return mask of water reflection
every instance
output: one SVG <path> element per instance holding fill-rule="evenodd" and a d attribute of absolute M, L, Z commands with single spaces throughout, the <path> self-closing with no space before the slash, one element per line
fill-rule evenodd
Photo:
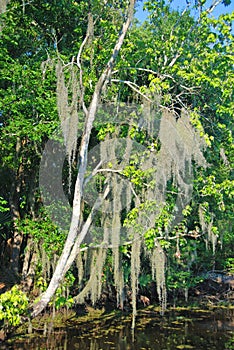
<path fill-rule="evenodd" d="M 155 313 L 149 313 L 143 312 L 138 318 L 135 333 L 133 334 L 131 328 L 131 322 L 130 318 L 122 318 L 120 322 L 116 317 L 108 319 L 104 322 L 94 322 L 94 324 L 82 324 L 74 326 L 70 325 L 66 330 L 56 330 L 46 337 L 35 333 L 33 338 L 26 337 L 14 339 L 14 344 L 0 344 L 0 349 L 28 350 L 32 349 L 61 350 L 82 350 L 86 349 L 95 350 L 107 349 L 124 350 L 132 349 L 137 350 L 151 349 L 166 350 L 185 349 L 214 350 L 229 350 L 234 349 L 234 309 L 228 310 L 218 310 L 213 312 L 201 311 L 192 311 L 170 312 L 166 316 L 162 317 Z"/>

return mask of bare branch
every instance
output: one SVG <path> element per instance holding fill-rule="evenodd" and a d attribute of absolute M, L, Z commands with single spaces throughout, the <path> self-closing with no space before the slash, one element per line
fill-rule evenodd
<path fill-rule="evenodd" d="M 102 165 L 102 161 L 101 160 L 92 172 L 84 181 L 84 186 L 95 176 L 100 166 Z"/>
<path fill-rule="evenodd" d="M 166 237 L 164 236 L 158 236 L 154 239 L 157 240 L 165 240 L 169 241 L 171 240 L 175 240 L 179 238 L 186 237 L 194 239 L 197 239 L 205 235 L 205 233 L 200 233 L 200 234 L 195 230 L 187 232 L 183 233 L 180 233 L 175 236 Z M 79 249 L 79 251 L 77 254 L 80 252 L 86 251 L 89 249 L 100 249 L 98 248 L 104 249 L 102 248 L 111 249 L 115 247 L 111 244 L 106 245 L 105 243 L 102 243 L 97 245 L 84 247 Z M 129 240 L 131 241 L 128 241 L 121 243 L 121 246 L 133 245 L 134 240 Z"/>
<path fill-rule="evenodd" d="M 204 12 L 208 13 L 206 14 L 212 13 L 217 6 L 223 1 L 221 0 L 215 0 L 217 1 L 213 1 L 210 7 L 208 7 Z"/>
<path fill-rule="evenodd" d="M 107 169 L 100 169 L 96 171 L 96 173 L 101 172 L 108 172 L 117 173 L 121 175 L 123 175 L 122 170 L 109 168 L 105 168 Z"/>
<path fill-rule="evenodd" d="M 161 79 L 169 78 L 170 79 L 176 84 L 178 84 L 173 76 L 169 74 L 163 74 L 158 72 L 151 69 L 136 67 L 124 67 L 120 69 L 127 70 L 131 70 L 135 69 L 136 70 L 150 73 L 156 75 Z M 178 85 L 182 87 L 182 88 L 188 91 L 192 91 L 193 90 L 201 88 L 198 86 L 187 87 L 187 86 L 180 84 Z M 118 73 L 119 71 L 120 70 L 115 70 L 112 74 Z M 134 83 L 130 82 L 129 83 L 134 84 L 139 88 L 137 89 L 141 88 Z M 126 81 L 121 81 L 116 79 L 116 81 L 124 82 Z M 113 81 L 115 81 L 115 79 L 110 80 Z"/>
<path fill-rule="evenodd" d="M 169 64 L 168 67 L 170 67 L 170 68 L 175 64 L 177 60 L 181 55 L 182 54 L 178 52 L 173 58 Z M 181 47 L 183 47 L 184 43 L 185 42 L 182 42 Z"/>
<path fill-rule="evenodd" d="M 81 55 L 84 48 L 86 44 L 89 40 L 93 33 L 93 21 L 91 13 L 89 13 L 88 16 L 88 26 L 87 30 L 86 35 L 79 49 L 77 56 L 77 65 L 80 71 L 80 86 L 81 94 L 80 99 L 83 110 L 86 116 L 88 115 L 87 107 L 86 106 L 84 102 L 84 95 L 85 89 L 83 83 L 83 72 L 81 64 Z"/>
<path fill-rule="evenodd" d="M 141 88 L 138 85 L 132 82 L 124 80 L 115 79 L 111 79 L 111 82 L 118 82 L 123 83 L 127 85 L 133 90 L 135 91 L 140 95 L 145 98 L 148 102 L 152 102 L 152 101 L 149 97 L 144 94 L 139 90 Z"/>

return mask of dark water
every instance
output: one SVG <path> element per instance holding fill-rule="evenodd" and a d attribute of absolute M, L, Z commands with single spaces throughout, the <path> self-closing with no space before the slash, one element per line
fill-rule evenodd
<path fill-rule="evenodd" d="M 130 349 L 143 350 L 147 349 L 170 350 L 175 349 L 218 350 L 229 350 L 234 349 L 234 309 L 225 310 L 207 311 L 171 311 L 162 317 L 155 312 L 150 312 L 144 311 L 138 317 L 135 331 L 133 335 L 131 328 L 131 319 L 127 316 L 118 318 L 113 316 L 101 321 L 96 320 L 90 323 L 84 322 L 73 324 L 72 322 L 68 327 L 51 331 L 48 325 L 47 332 L 47 336 L 35 332 L 31 337 L 25 336 L 11 339 L 11 343 L 4 344 L 0 344 L 0 349 L 10 349 L 19 350 L 23 349 L 70 350 L 80 349 L 103 350 L 109 349 L 126 350 Z"/>

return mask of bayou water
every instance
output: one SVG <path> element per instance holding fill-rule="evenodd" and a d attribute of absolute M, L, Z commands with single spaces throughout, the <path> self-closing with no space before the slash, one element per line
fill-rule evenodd
<path fill-rule="evenodd" d="M 29 350 L 33 349 L 60 350 L 84 350 L 88 349 L 95 350 L 104 350 L 109 349 L 126 350 L 130 349 L 139 350 L 151 349 L 164 350 L 186 349 L 205 350 L 229 350 L 234 349 L 234 308 L 222 308 L 224 309 L 204 310 L 170 310 L 163 316 L 152 309 L 143 310 L 139 312 L 134 333 L 131 328 L 131 315 L 117 315 L 113 314 L 97 317 L 90 321 L 73 317 L 62 327 L 53 327 L 53 322 L 48 323 L 41 329 L 34 330 L 31 335 L 23 334 L 12 337 L 9 342 L 0 344 L 0 349 Z"/>

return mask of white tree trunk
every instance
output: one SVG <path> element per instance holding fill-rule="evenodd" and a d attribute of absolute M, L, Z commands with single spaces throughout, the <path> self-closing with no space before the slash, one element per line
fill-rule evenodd
<path fill-rule="evenodd" d="M 58 262 L 54 273 L 47 289 L 41 296 L 41 299 L 33 307 L 31 315 L 33 317 L 37 316 L 47 305 L 55 293 L 66 273 L 76 256 L 75 252 L 78 252 L 79 247 L 88 231 L 92 218 L 92 217 L 87 218 L 89 221 L 85 223 L 79 234 L 78 230 L 81 211 L 81 203 L 83 192 L 84 178 L 87 166 L 87 158 L 90 136 L 103 87 L 105 83 L 109 78 L 113 69 L 117 57 L 123 43 L 126 34 L 133 18 L 134 10 L 135 0 L 130 0 L 129 2 L 128 15 L 126 21 L 123 25 L 122 30 L 117 41 L 110 59 L 104 71 L 97 82 L 93 96 L 88 111 L 86 111 L 86 121 L 80 147 L 79 158 L 79 170 L 76 181 L 73 203 L 73 209 L 71 222 L 69 232 L 61 255 Z"/>

